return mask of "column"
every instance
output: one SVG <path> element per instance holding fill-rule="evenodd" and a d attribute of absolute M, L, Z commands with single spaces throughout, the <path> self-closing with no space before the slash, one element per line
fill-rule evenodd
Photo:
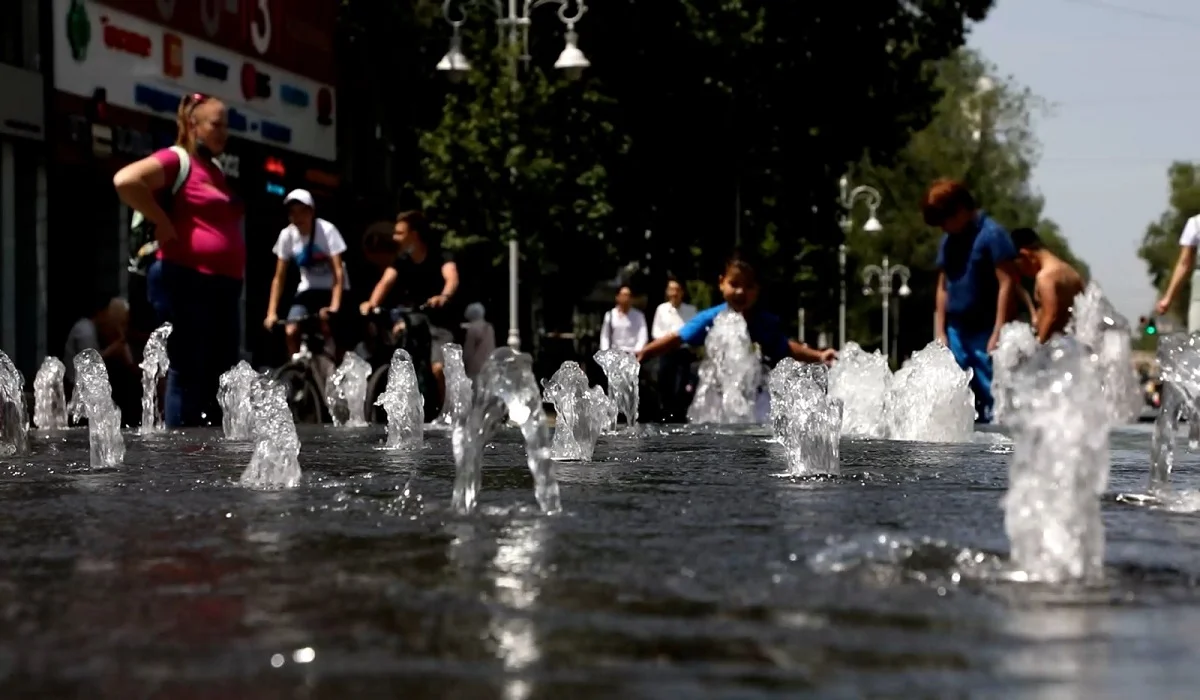
<path fill-rule="evenodd" d="M 16 238 L 15 149 L 10 141 L 5 140 L 0 143 L 0 347 L 12 357 L 16 352 Z"/>
<path fill-rule="evenodd" d="M 45 161 L 39 158 L 37 169 L 37 191 L 35 228 L 36 282 L 37 295 L 36 302 L 36 319 L 37 345 L 36 362 L 39 366 L 48 353 L 48 196 L 47 171 Z"/>
<path fill-rule="evenodd" d="M 122 201 L 119 205 L 118 233 L 119 237 L 117 247 L 118 255 L 117 268 L 119 296 L 127 300 L 129 295 L 129 276 L 128 269 L 130 253 L 130 242 L 132 210 Z"/>

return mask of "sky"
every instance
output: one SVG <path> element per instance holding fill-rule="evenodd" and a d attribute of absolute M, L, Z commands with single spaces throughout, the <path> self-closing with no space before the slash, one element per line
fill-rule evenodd
<path fill-rule="evenodd" d="M 1036 130 L 1043 153 L 1032 182 L 1046 200 L 1044 215 L 1059 224 L 1073 251 L 1089 265 L 1094 277 L 1117 308 L 1132 321 L 1151 312 L 1156 297 L 1137 249 L 1147 226 L 1168 208 L 1167 169 L 1173 160 L 1200 160 L 1200 91 L 1187 88 L 1197 69 L 1196 55 L 1200 48 L 1200 3 L 1195 0 L 998 0 L 987 19 L 975 26 L 967 43 L 995 65 L 1000 75 L 1009 76 L 1051 103 L 1050 113 L 1037 118 Z"/>

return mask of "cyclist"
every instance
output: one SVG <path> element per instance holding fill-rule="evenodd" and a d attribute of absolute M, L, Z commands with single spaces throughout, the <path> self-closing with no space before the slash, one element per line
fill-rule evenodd
<path fill-rule="evenodd" d="M 438 388 L 438 406 L 444 401 L 443 344 L 453 342 L 455 336 L 448 329 L 453 321 L 448 306 L 457 290 L 459 282 L 458 271 L 452 255 L 441 247 L 440 242 L 429 235 L 425 215 L 419 211 L 406 211 L 398 215 L 393 230 L 393 238 L 399 253 L 389 268 L 385 270 L 368 299 L 359 306 L 364 315 L 383 305 L 392 291 L 397 305 L 412 307 L 426 306 L 432 341 L 430 363 Z M 393 323 L 401 321 L 399 314 L 393 314 Z"/>
<path fill-rule="evenodd" d="M 327 348 L 336 352 L 336 348 L 329 348 L 334 338 L 331 328 L 330 315 L 339 311 L 343 296 L 350 284 L 341 258 L 347 247 L 342 235 L 332 223 L 315 216 L 314 199 L 308 190 L 296 189 L 284 198 L 290 224 L 281 231 L 273 250 L 277 258 L 275 274 L 271 284 L 267 314 L 263 325 L 270 331 L 279 320 L 277 314 L 289 263 L 294 260 L 300 270 L 300 278 L 292 304 L 287 313 L 286 340 L 289 353 L 294 357 L 300 350 L 301 336 L 298 321 L 307 316 L 319 315 Z"/>

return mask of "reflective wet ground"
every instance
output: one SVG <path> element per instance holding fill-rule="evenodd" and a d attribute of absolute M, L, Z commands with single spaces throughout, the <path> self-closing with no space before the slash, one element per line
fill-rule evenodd
<path fill-rule="evenodd" d="M 415 456 L 381 451 L 382 431 L 302 432 L 305 482 L 293 492 L 249 492 L 234 483 L 249 458 L 249 445 L 224 444 L 213 431 L 146 439 L 128 434 L 128 465 L 109 471 L 88 470 L 85 433 L 35 438 L 33 458 L 0 462 L 0 698 L 650 698 L 919 697 L 1192 698 L 1200 687 L 1200 589 L 1200 516 L 1122 502 L 1117 493 L 1145 492 L 1149 428 L 1136 425 L 1113 438 L 1113 481 L 1104 508 L 1108 537 L 1109 580 L 1094 587 L 1051 587 L 956 575 L 963 562 L 1006 552 L 1000 500 L 1006 485 L 1007 449 L 988 434 L 965 446 L 843 442 L 843 478 L 781 479 L 782 457 L 763 435 L 674 434 L 601 440 L 595 463 L 560 466 L 564 514 L 540 516 L 515 433 L 488 450 L 480 514 L 462 517 L 449 511 L 453 471 L 448 438 L 436 436 Z M 1199 487 L 1195 457 L 1182 455 L 1176 481 Z"/>

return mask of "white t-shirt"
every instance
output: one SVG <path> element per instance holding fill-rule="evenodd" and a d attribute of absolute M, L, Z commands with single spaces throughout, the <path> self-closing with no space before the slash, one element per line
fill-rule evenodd
<path fill-rule="evenodd" d="M 1180 246 L 1200 247 L 1200 216 L 1195 216 L 1188 219 L 1183 229 L 1179 242 Z"/>
<path fill-rule="evenodd" d="M 601 351 L 612 348 L 634 353 L 639 352 L 644 348 L 648 340 L 648 330 L 645 318 L 640 310 L 632 308 L 627 314 L 621 312 L 618 308 L 614 308 L 605 314 L 601 331 L 600 345 Z"/>
<path fill-rule="evenodd" d="M 697 311 L 696 307 L 687 303 L 683 303 L 677 308 L 669 302 L 664 302 L 657 307 L 654 316 L 651 337 L 656 340 L 676 332 L 696 315 Z"/>
<path fill-rule="evenodd" d="M 300 279 L 296 292 L 300 293 L 310 289 L 321 290 L 332 290 L 334 279 L 331 257 L 335 255 L 343 255 L 348 248 L 338 229 L 330 222 L 317 218 L 314 223 L 314 235 L 311 242 L 302 236 L 295 225 L 290 225 L 281 231 L 273 251 L 278 258 L 284 260 L 295 260 L 300 270 Z M 343 289 L 350 289 L 348 277 L 343 266 Z"/>

